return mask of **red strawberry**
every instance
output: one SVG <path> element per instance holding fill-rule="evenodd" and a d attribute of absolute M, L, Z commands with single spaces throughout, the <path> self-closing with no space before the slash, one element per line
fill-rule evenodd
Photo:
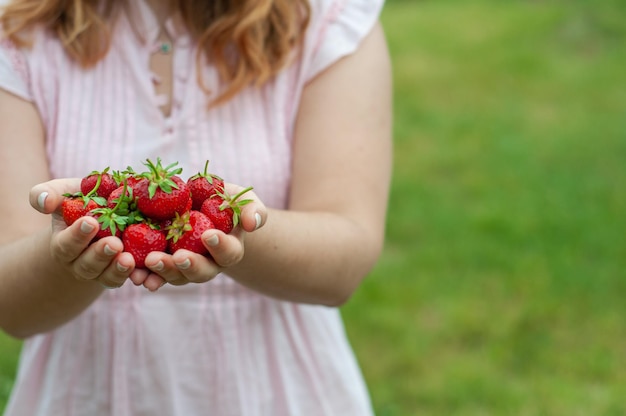
<path fill-rule="evenodd" d="M 122 241 L 124 245 L 124 250 L 132 255 L 135 261 L 135 268 L 145 268 L 145 260 L 148 254 L 153 251 L 165 251 L 167 247 L 167 241 L 164 233 L 159 230 L 154 228 L 147 223 L 132 224 L 127 226 L 122 235 Z"/>
<path fill-rule="evenodd" d="M 69 196 L 67 194 L 62 203 L 61 212 L 63 219 L 68 226 L 72 224 L 81 217 L 88 215 L 91 210 L 99 207 L 98 203 L 93 199 L 82 196 Z"/>
<path fill-rule="evenodd" d="M 202 205 L 205 200 L 213 195 L 218 191 L 224 191 L 224 182 L 222 178 L 208 172 L 208 165 L 209 161 L 206 161 L 203 173 L 200 172 L 188 179 L 187 184 L 192 195 L 193 204 L 192 207 L 195 210 L 200 210 Z"/>
<path fill-rule="evenodd" d="M 201 212 L 208 216 L 214 224 L 216 228 L 228 234 L 238 225 L 241 214 L 241 207 L 253 201 L 249 199 L 243 200 L 238 200 L 242 195 L 252 189 L 252 187 L 248 187 L 234 196 L 231 196 L 225 192 L 218 192 L 213 196 L 205 200 L 201 208 Z"/>
<path fill-rule="evenodd" d="M 168 242 L 168 251 L 173 254 L 180 249 L 185 249 L 200 254 L 206 255 L 208 252 L 201 239 L 201 236 L 206 230 L 215 228 L 212 222 L 206 215 L 198 211 L 193 210 L 187 212 L 181 216 L 177 214 L 169 227 L 167 236 Z"/>
<path fill-rule="evenodd" d="M 193 209 L 192 208 L 193 203 L 192 198 L 189 198 L 188 202 L 183 211 L 183 212 L 187 212 Z"/>
<path fill-rule="evenodd" d="M 94 171 L 82 179 L 80 187 L 81 191 L 84 195 L 90 194 L 93 191 L 95 195 L 107 198 L 112 191 L 118 187 L 118 184 L 112 175 L 108 173 L 109 167 L 107 167 L 102 172 Z"/>
<path fill-rule="evenodd" d="M 155 165 L 148 159 L 145 164 L 149 168 L 148 172 L 142 173 L 142 179 L 133 186 L 133 192 L 138 210 L 147 217 L 160 221 L 170 219 L 177 213 L 182 214 L 188 207 L 191 196 L 190 192 L 185 182 L 177 175 L 182 172 L 181 168 L 173 169 L 177 162 L 163 168 L 161 164 L 161 160 L 157 158 L 157 164 Z"/>
<path fill-rule="evenodd" d="M 125 188 L 124 184 L 111 192 L 107 199 L 107 207 L 113 208 L 117 205 L 121 196 L 125 194 L 124 199 L 123 197 L 122 203 L 129 205 L 134 202 L 132 196 L 132 188 L 128 187 L 129 185 Z M 126 189 L 126 191 L 123 190 Z"/>

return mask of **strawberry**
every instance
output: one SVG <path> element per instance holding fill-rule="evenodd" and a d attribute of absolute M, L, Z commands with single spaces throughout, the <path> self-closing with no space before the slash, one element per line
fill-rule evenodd
<path fill-rule="evenodd" d="M 187 184 L 192 195 L 192 200 L 193 202 L 192 209 L 196 210 L 200 210 L 202 205 L 205 200 L 213 195 L 218 191 L 224 191 L 224 180 L 218 176 L 207 172 L 209 161 L 206 161 L 203 172 L 199 172 L 188 179 Z"/>
<path fill-rule="evenodd" d="M 200 254 L 207 255 L 208 252 L 201 239 L 201 236 L 206 230 L 214 228 L 212 221 L 205 215 L 199 211 L 191 210 L 182 215 L 176 215 L 168 229 L 167 237 L 168 241 L 168 252 L 173 253 L 180 249 L 185 249 Z"/>
<path fill-rule="evenodd" d="M 190 197 L 183 211 L 183 212 L 187 212 L 191 210 L 193 202 L 191 197 Z"/>
<path fill-rule="evenodd" d="M 70 226 L 72 224 L 81 217 L 88 215 L 91 210 L 99 207 L 98 203 L 93 199 L 82 196 L 69 196 L 67 194 L 65 198 L 62 202 L 61 213 L 66 225 Z"/>
<path fill-rule="evenodd" d="M 94 191 L 95 195 L 107 198 L 112 191 L 118 187 L 118 184 L 112 175 L 108 173 L 110 167 L 106 167 L 102 172 L 94 171 L 82 179 L 80 184 L 81 192 L 86 195 Z"/>
<path fill-rule="evenodd" d="M 201 239 L 201 235 L 208 229 L 219 229 L 228 234 L 239 224 L 242 207 L 252 200 L 240 198 L 252 188 L 246 188 L 232 197 L 226 192 L 223 178 L 208 172 L 209 161 L 205 162 L 204 170 L 184 181 L 180 176 L 182 171 L 177 162 L 164 167 L 159 157 L 156 162 L 146 159 L 144 163 L 147 168 L 146 172 L 136 173 L 130 166 L 124 171 L 109 171 L 109 166 L 100 172 L 95 170 L 81 180 L 81 191 L 74 194 L 65 194 L 66 199 L 62 203 L 61 213 L 66 224 L 70 225 L 82 216 L 90 215 L 98 220 L 100 228 L 93 241 L 108 236 L 116 236 L 122 239 L 125 250 L 133 255 L 137 268 L 145 268 L 145 258 L 152 251 L 173 253 L 182 248 L 210 257 L 209 253 Z"/>
<path fill-rule="evenodd" d="M 132 195 L 132 189 L 129 184 L 128 186 L 121 185 L 110 193 L 107 199 L 107 205 L 109 208 L 113 208 L 118 205 L 119 202 L 126 205 L 127 208 L 131 206 L 134 202 Z M 122 199 L 120 202 L 120 197 Z"/>
<path fill-rule="evenodd" d="M 131 224 L 127 226 L 122 235 L 122 241 L 124 245 L 124 250 L 132 255 L 135 261 L 135 268 L 145 268 L 145 259 L 150 252 L 157 251 L 165 251 L 167 247 L 167 241 L 164 233 L 148 223 L 143 222 L 141 223 Z"/>
<path fill-rule="evenodd" d="M 204 201 L 201 207 L 201 212 L 210 218 L 216 228 L 228 234 L 238 225 L 241 214 L 241 207 L 253 201 L 249 199 L 239 200 L 241 196 L 253 188 L 249 186 L 234 196 L 230 196 L 226 191 L 221 192 L 217 191 L 217 193 Z"/>
<path fill-rule="evenodd" d="M 94 186 L 88 193 L 78 192 L 73 194 L 69 193 L 62 194 L 65 198 L 63 199 L 61 209 L 61 214 L 67 226 L 72 224 L 81 217 L 88 215 L 90 211 L 99 207 L 106 205 L 106 199 L 95 194 L 99 186 Z"/>
<path fill-rule="evenodd" d="M 147 217 L 160 221 L 172 218 L 176 213 L 183 214 L 188 207 L 191 199 L 191 194 L 185 182 L 177 175 L 183 172 L 181 168 L 173 169 L 177 163 L 170 164 L 166 168 L 162 167 L 161 160 L 157 159 L 156 165 L 148 159 L 145 164 L 149 170 L 141 174 L 142 179 L 133 186 L 133 192 L 138 210 Z"/>

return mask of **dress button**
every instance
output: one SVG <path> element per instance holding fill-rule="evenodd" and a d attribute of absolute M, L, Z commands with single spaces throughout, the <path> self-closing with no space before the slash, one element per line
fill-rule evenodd
<path fill-rule="evenodd" d="M 150 76 L 152 81 L 155 85 L 157 85 L 162 83 L 162 79 L 159 75 L 154 72 L 150 72 Z"/>

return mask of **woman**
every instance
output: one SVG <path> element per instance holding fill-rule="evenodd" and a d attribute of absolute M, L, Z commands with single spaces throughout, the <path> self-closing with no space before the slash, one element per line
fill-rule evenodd
<path fill-rule="evenodd" d="M 6 3 L 0 22 L 5 32 L 0 51 L 0 189 L 7 197 L 0 207 L 0 325 L 5 332 L 25 340 L 17 378 L 6 415 L 366 415 L 372 413 L 366 387 L 343 330 L 338 307 L 348 300 L 378 258 L 383 244 L 390 171 L 390 70 L 383 32 L 377 21 L 383 0 L 155 1 L 14 0 Z M 119 170 L 156 157 L 178 163 L 186 173 L 198 172 L 209 159 L 211 171 L 228 180 L 230 189 L 253 185 L 252 203 L 244 207 L 241 226 L 230 235 L 211 229 L 202 235 L 212 259 L 181 250 L 174 255 L 152 252 L 145 261 L 149 271 L 138 269 L 118 238 L 110 236 L 90 245 L 98 224 L 87 216 L 67 228 L 57 215 L 64 193 L 77 191 L 78 178 L 107 165 Z"/>

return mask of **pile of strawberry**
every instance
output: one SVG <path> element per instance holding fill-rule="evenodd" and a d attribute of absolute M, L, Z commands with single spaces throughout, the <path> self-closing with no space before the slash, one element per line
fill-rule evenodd
<path fill-rule="evenodd" d="M 130 167 L 123 171 L 111 171 L 107 169 L 92 172 L 81 180 L 80 192 L 65 195 L 61 210 L 63 219 L 68 226 L 83 216 L 94 216 L 98 221 L 100 228 L 93 241 L 108 236 L 118 236 L 123 242 L 125 251 L 133 255 L 137 268 L 145 268 L 145 257 L 152 251 L 166 252 L 171 254 L 180 249 L 186 249 L 204 255 L 209 255 L 200 237 L 207 229 L 218 229 L 228 234 L 238 225 L 242 206 L 252 201 L 239 198 L 253 188 L 247 188 L 232 196 L 226 192 L 223 179 L 208 172 L 208 160 L 205 164 L 204 171 L 191 176 L 185 182 L 181 177 L 182 170 L 177 162 L 163 167 L 160 158 L 154 163 L 149 158 L 143 163 L 147 168 L 146 172 L 137 173 Z"/>

